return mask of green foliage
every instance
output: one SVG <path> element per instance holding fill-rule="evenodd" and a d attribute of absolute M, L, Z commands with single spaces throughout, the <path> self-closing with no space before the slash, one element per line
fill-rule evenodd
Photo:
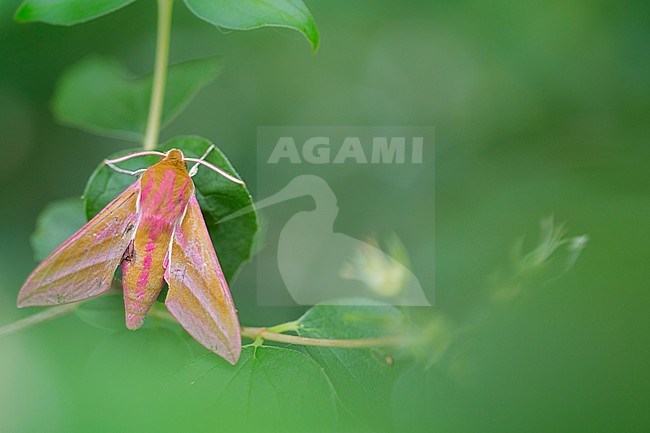
<path fill-rule="evenodd" d="M 249 346 L 244 348 L 237 365 L 233 366 L 211 355 L 198 358 L 177 374 L 171 383 L 175 400 L 179 403 L 184 415 L 181 419 L 172 413 L 168 422 L 180 431 L 185 419 L 201 420 L 194 424 L 193 431 L 202 432 L 214 432 L 217 425 L 219 431 L 274 432 L 334 432 L 337 423 L 336 406 L 329 381 L 318 364 L 304 354 L 292 349 L 266 346 L 258 347 Z"/>
<path fill-rule="evenodd" d="M 79 305 L 75 312 L 80 319 L 91 325 L 102 329 L 115 330 L 122 330 L 125 328 L 124 324 L 125 320 L 124 303 L 122 292 L 118 291 L 116 293 L 91 299 Z"/>
<path fill-rule="evenodd" d="M 194 421 L 195 432 L 210 432 L 215 422 L 228 431 L 315 431 L 331 432 L 342 427 L 340 423 L 374 431 L 391 431 L 390 400 L 394 383 L 403 369 L 401 363 L 394 365 L 389 353 L 375 349 L 336 349 L 324 347 L 310 347 L 301 352 L 289 348 L 270 346 L 246 346 L 237 365 L 233 366 L 194 344 L 198 356 L 190 356 L 182 351 L 185 367 L 178 366 L 171 377 L 163 377 L 165 401 L 159 404 L 172 405 Z M 382 336 L 402 329 L 405 320 L 399 309 L 379 304 L 367 305 L 319 305 L 312 308 L 298 321 L 299 335 L 317 338 L 361 338 Z M 127 383 L 121 379 L 106 386 L 110 388 L 134 387 L 151 375 L 141 359 L 149 359 L 149 355 L 141 354 L 127 340 L 127 335 L 134 335 L 115 325 L 123 322 L 123 306 L 120 296 L 109 296 L 84 303 L 77 312 L 79 317 L 96 327 L 117 331 L 109 340 L 120 344 L 114 350 L 128 349 L 128 355 L 142 376 L 133 376 Z M 137 333 L 147 350 L 156 353 L 166 350 L 163 345 L 181 345 L 158 318 L 166 315 L 151 314 L 145 323 L 146 339 Z M 109 366 L 116 355 L 112 354 L 105 360 L 97 360 L 104 370 L 118 368 Z M 164 425 L 173 425 L 180 420 L 171 413 L 164 419 Z M 97 350 L 104 354 L 107 342 L 103 342 Z M 104 377 L 116 374 L 105 372 Z"/>
<path fill-rule="evenodd" d="M 34 252 L 35 260 L 40 262 L 80 228 L 86 222 L 83 209 L 83 202 L 78 198 L 69 198 L 50 203 L 41 213 L 38 218 L 35 231 L 32 235 L 31 240 L 32 247 Z"/>
<path fill-rule="evenodd" d="M 208 169 L 203 166 L 194 178 L 197 198 L 202 210 L 213 244 L 218 247 L 217 253 L 226 279 L 231 280 L 243 263 L 251 258 L 255 240 L 258 229 L 257 214 L 253 211 L 249 213 L 222 223 L 220 220 L 238 210 L 252 205 L 252 198 L 246 186 L 239 185 Z M 189 156 L 200 157 L 211 144 L 208 140 L 198 137 L 178 137 L 162 146 L 163 150 L 178 148 L 182 150 Z M 223 154 L 215 148 L 205 160 L 216 166 L 238 177 L 237 173 Z"/>
<path fill-rule="evenodd" d="M 217 247 L 217 253 L 225 276 L 230 282 L 242 264 L 250 258 L 254 239 L 258 229 L 255 211 L 223 223 L 218 223 L 222 218 L 240 209 L 252 205 L 252 199 L 246 187 L 235 183 L 202 166 L 194 178 L 197 198 L 201 207 L 212 241 Z M 91 219 L 112 200 L 134 182 L 134 177 L 116 172 L 102 163 L 95 171 L 89 180 L 84 193 L 86 216 Z M 175 148 L 182 150 L 187 157 L 200 158 L 211 144 L 208 140 L 198 137 L 178 137 L 159 147 L 163 151 Z M 206 158 L 206 161 L 238 177 L 237 173 L 219 149 L 215 148 Z M 160 158 L 147 156 L 142 158 L 134 159 L 120 163 L 121 167 L 131 170 L 145 168 L 157 162 Z M 108 159 L 131 153 L 137 150 L 117 152 Z"/>
<path fill-rule="evenodd" d="M 300 31 L 310 42 L 314 51 L 318 50 L 319 40 L 319 34 L 312 15 L 301 0 L 185 0 L 186 6 L 198 17 L 218 27 L 236 30 L 249 30 L 264 27 L 285 27 Z"/>
<path fill-rule="evenodd" d="M 72 397 L 79 412 L 73 431 L 133 432 L 138 431 L 171 431 L 162 427 L 159 418 L 163 410 L 180 415 L 171 406 L 171 402 L 165 393 L 169 379 L 183 367 L 192 354 L 192 348 L 187 339 L 180 331 L 162 328 L 153 329 L 146 326 L 134 333 L 123 328 L 109 333 L 103 332 L 104 336 L 94 343 L 83 368 L 74 379 L 78 384 Z M 120 398 L 105 398 L 111 396 Z"/>
<path fill-rule="evenodd" d="M 318 49 L 319 41 L 319 34 L 313 17 L 305 5 L 301 0 L 185 0 L 187 7 L 198 17 L 218 27 L 235 30 L 250 30 L 265 27 L 281 27 L 293 29 L 302 33 L 308 39 L 314 52 Z M 72 25 L 84 22 L 110 13 L 131 3 L 136 0 L 60 0 L 56 1 L 46 0 L 25 0 L 14 15 L 17 22 L 30 22 L 39 21 L 51 24 L 62 25 Z"/>
<path fill-rule="evenodd" d="M 151 94 L 152 74 L 136 78 L 127 73 L 119 63 L 108 59 L 94 56 L 83 60 L 69 68 L 62 76 L 57 86 L 52 105 L 55 116 L 61 123 L 72 126 L 97 134 L 140 142 L 144 137 Z M 218 75 L 222 64 L 220 57 L 212 57 L 175 64 L 169 67 L 165 97 L 161 123 L 163 127 L 179 114 L 200 89 Z"/>
<path fill-rule="evenodd" d="M 103 208 L 121 193 L 129 186 L 135 182 L 135 178 L 125 174 L 118 173 L 102 163 L 94 170 L 86 185 L 83 196 L 85 207 L 86 218 L 89 220 L 99 213 Z M 161 157 L 153 156 L 144 156 L 140 158 L 128 160 L 120 163 L 120 167 L 129 170 L 136 170 L 142 168 L 146 168 L 158 162 Z M 121 151 L 108 156 L 107 159 L 115 158 L 133 153 L 142 150 L 137 148 Z"/>
<path fill-rule="evenodd" d="M 306 352 L 321 365 L 334 387 L 344 411 L 363 426 L 382 431 L 390 424 L 390 398 L 392 385 L 399 371 L 399 366 L 393 365 L 390 352 L 386 353 L 377 349 L 345 349 L 326 347 L 305 347 Z M 368 305 L 365 301 L 359 305 L 317 305 L 305 313 L 300 319 L 300 326 L 297 331 L 300 336 L 325 339 L 330 338 L 355 339 L 390 335 L 402 330 L 404 318 L 399 310 L 390 306 L 379 304 Z"/>
<path fill-rule="evenodd" d="M 337 305 L 316 305 L 299 319 L 277 332 L 292 331 L 303 337 L 321 340 L 320 345 L 292 348 L 255 344 L 245 347 L 236 367 L 200 347 L 158 305 L 153 308 L 144 328 L 134 337 L 124 330 L 123 299 L 118 295 L 110 295 L 83 303 L 75 312 L 81 320 L 110 333 L 90 355 L 90 363 L 97 370 L 89 371 L 85 382 L 112 395 L 126 391 L 125 401 L 112 401 L 108 407 L 95 394 L 87 401 L 89 411 L 109 429 L 121 430 L 121 419 L 96 413 L 97 406 L 115 413 L 132 412 L 132 420 L 142 411 L 151 412 L 160 407 L 174 407 L 173 411 L 162 411 L 153 422 L 138 429 L 162 426 L 182 431 L 186 418 L 194 419 L 192 431 L 247 431 L 282 432 L 290 431 L 331 432 L 344 428 L 354 432 L 429 431 L 430 426 L 444 426 L 444 411 L 430 409 L 445 404 L 439 390 L 442 369 L 436 368 L 456 337 L 445 317 L 426 310 L 417 321 L 406 319 L 403 309 L 365 300 L 347 300 Z M 61 78 L 52 103 L 57 120 L 94 133 L 141 142 L 146 132 L 153 76 L 131 77 L 117 62 L 93 56 L 71 67 Z M 248 190 L 203 167 L 194 178 L 196 194 L 227 280 L 231 280 L 243 263 L 250 258 L 258 227 L 256 212 L 220 223 L 227 216 L 253 204 Z M 312 16 L 301 0 L 184 0 L 189 9 L 200 18 L 223 29 L 248 30 L 261 27 L 288 27 L 303 33 L 316 51 L 320 39 Z M 83 210 L 78 199 L 53 203 L 42 215 L 32 241 L 38 258 L 42 258 L 84 223 L 83 212 L 91 219 L 135 180 L 102 164 L 94 172 L 85 188 Z M 510 300 L 543 269 L 547 270 L 562 245 L 569 256 L 559 263 L 573 265 L 586 238 L 563 239 L 564 231 L 548 220 L 543 225 L 542 239 L 538 247 L 524 255 L 520 247 L 508 272 L 499 275 L 493 299 Z M 218 57 L 181 63 L 169 68 L 161 122 L 163 127 L 187 105 L 199 89 L 215 77 L 222 66 Z M 329 347 L 326 340 L 379 338 L 389 336 L 400 336 L 399 346 L 349 349 Z M 200 158 L 212 143 L 202 137 L 178 137 L 159 147 L 162 152 L 176 147 L 189 157 Z M 86 20 L 98 15 L 99 6 L 73 9 L 74 0 L 50 5 L 50 14 L 66 15 L 70 25 L 84 11 Z M 127 171 L 150 167 L 160 159 L 156 156 L 145 156 L 118 164 Z M 205 160 L 237 176 L 235 171 L 221 151 L 215 148 Z M 403 263 L 409 264 L 404 246 L 394 242 L 391 250 Z M 141 392 L 152 383 L 155 396 L 142 403 Z M 17 15 L 30 16 L 28 6 L 42 3 L 27 0 Z M 110 155 L 110 159 L 141 150 L 135 149 Z M 382 270 L 381 263 L 372 269 L 371 276 Z M 118 380 L 113 380 L 123 368 L 127 373 Z M 164 366 L 156 366 L 157 359 L 165 359 Z"/>
<path fill-rule="evenodd" d="M 19 22 L 31 22 L 38 21 L 58 25 L 72 25 L 88 21 L 115 11 L 131 3 L 136 0 L 95 0 L 91 1 L 87 0 L 25 0 L 18 9 L 15 15 L 15 20 Z"/>

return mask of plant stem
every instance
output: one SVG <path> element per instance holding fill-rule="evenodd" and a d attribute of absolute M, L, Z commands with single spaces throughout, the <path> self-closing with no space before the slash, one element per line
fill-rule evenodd
<path fill-rule="evenodd" d="M 165 86 L 169 55 L 173 0 L 158 0 L 158 21 L 155 64 L 154 69 L 152 90 L 147 124 L 143 148 L 146 150 L 153 150 L 157 147 L 160 130 L 162 111 L 164 103 Z"/>
<path fill-rule="evenodd" d="M 271 327 L 241 327 L 241 336 L 254 340 L 256 345 L 261 345 L 264 340 L 307 346 L 313 346 L 343 348 L 364 348 L 394 346 L 404 344 L 403 338 L 397 335 L 374 338 L 354 339 L 324 339 L 303 337 L 294 335 L 283 334 L 282 332 L 297 330 L 300 325 L 298 321 L 284 323 Z M 82 303 L 75 303 L 53 307 L 0 328 L 0 337 L 14 333 L 66 314 L 75 310 Z M 151 308 L 149 316 L 172 322 L 177 322 L 169 312 L 161 308 Z"/>
<path fill-rule="evenodd" d="M 301 326 L 300 322 L 297 319 L 296 321 L 286 322 L 281 324 L 275 325 L 266 329 L 266 331 L 273 333 L 283 333 L 292 331 L 294 332 L 298 330 Z"/>
<path fill-rule="evenodd" d="M 67 304 L 50 308 L 35 314 L 16 321 L 0 328 L 0 337 L 12 334 L 35 325 L 48 321 L 71 312 L 79 306 L 78 302 L 73 304 Z"/>
<path fill-rule="evenodd" d="M 249 327 L 241 327 L 242 336 L 255 340 L 261 339 L 266 340 L 306 346 L 313 346 L 343 348 L 364 348 L 394 346 L 400 345 L 404 342 L 400 336 L 388 336 L 375 338 L 353 339 L 324 339 L 303 337 L 292 335 L 270 332 L 267 328 Z"/>
<path fill-rule="evenodd" d="M 297 330 L 300 326 L 299 321 L 293 321 L 270 327 L 253 327 L 241 326 L 241 336 L 254 340 L 255 344 L 259 345 L 265 340 L 299 345 L 344 348 L 365 348 L 376 347 L 397 346 L 404 343 L 403 338 L 399 336 L 388 336 L 376 338 L 358 339 L 323 339 L 302 337 L 293 335 L 283 334 L 282 332 Z M 160 308 L 152 308 L 148 315 L 174 322 L 176 321 L 169 312 Z"/>

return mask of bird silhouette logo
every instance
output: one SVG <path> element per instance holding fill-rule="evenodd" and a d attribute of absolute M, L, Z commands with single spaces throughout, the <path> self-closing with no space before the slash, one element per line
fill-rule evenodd
<path fill-rule="evenodd" d="M 372 238 L 365 242 L 343 233 L 334 233 L 334 226 L 339 210 L 335 193 L 324 179 L 315 175 L 301 175 L 294 178 L 278 192 L 224 218 L 220 222 L 236 218 L 247 213 L 304 196 L 310 196 L 316 205 L 313 210 L 296 212 L 284 225 L 279 236 L 277 255 L 278 269 L 288 292 L 298 305 L 340 304 L 343 299 L 352 299 L 358 304 L 360 299 L 378 300 L 395 305 L 408 306 L 430 306 L 417 277 L 411 272 L 403 245 L 394 237 L 392 244 L 393 255 L 379 249 L 379 242 Z"/>

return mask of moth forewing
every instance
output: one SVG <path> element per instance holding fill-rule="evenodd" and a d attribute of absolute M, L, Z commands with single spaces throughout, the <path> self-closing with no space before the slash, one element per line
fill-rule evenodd
<path fill-rule="evenodd" d="M 201 344 L 234 364 L 237 360 L 241 351 L 241 340 L 239 323 L 234 305 L 225 279 L 195 196 L 192 196 L 188 204 L 187 213 L 182 223 L 178 227 L 173 239 L 169 264 L 164 276 L 170 288 L 165 302 L 168 309 L 184 328 Z"/>
<path fill-rule="evenodd" d="M 138 193 L 138 184 L 133 184 L 110 203 L 100 212 L 40 263 L 28 277 L 18 293 L 17 307 L 34 306 L 47 306 L 84 300 L 102 293 L 109 289 L 116 269 L 119 265 L 135 231 L 137 220 L 136 204 Z"/>
<path fill-rule="evenodd" d="M 168 249 L 167 260 L 165 265 L 165 269 L 167 269 L 169 264 L 171 260 L 172 247 L 174 239 L 176 235 L 178 229 L 182 224 L 185 219 L 187 214 L 187 210 L 189 206 L 189 200 L 188 203 L 185 207 L 182 214 L 177 223 L 174 227 L 171 238 L 169 242 Z"/>

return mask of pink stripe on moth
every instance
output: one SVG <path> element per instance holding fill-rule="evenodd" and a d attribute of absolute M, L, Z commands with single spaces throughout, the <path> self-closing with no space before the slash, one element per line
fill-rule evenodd
<path fill-rule="evenodd" d="M 135 299 L 129 297 L 130 304 L 129 305 L 130 309 L 135 312 L 137 313 L 142 312 L 143 308 L 143 306 L 141 302 L 139 300 Z"/>
<path fill-rule="evenodd" d="M 166 204 L 166 208 L 171 211 L 170 204 L 174 204 L 178 200 L 172 200 L 177 173 L 173 170 L 169 169 L 164 171 L 162 179 L 157 186 L 154 181 L 149 181 L 143 187 L 141 194 L 141 200 L 143 203 L 143 208 L 148 210 L 149 215 L 145 216 L 142 227 L 146 227 L 149 240 L 144 248 L 145 255 L 136 285 L 135 295 L 137 299 L 145 300 L 146 295 L 146 291 L 150 276 L 153 259 L 153 254 L 157 247 L 157 240 L 169 225 L 168 219 L 163 215 L 160 214 L 160 207 Z M 188 178 L 182 188 L 186 189 L 189 180 Z"/>
<path fill-rule="evenodd" d="M 136 296 L 140 298 L 144 297 L 146 293 L 145 290 L 148 280 L 150 273 L 151 266 L 153 258 L 152 255 L 156 247 L 155 241 L 151 241 L 146 244 L 145 249 L 146 255 L 143 261 L 142 267 L 142 271 L 138 280 L 137 285 Z"/>
<path fill-rule="evenodd" d="M 167 209 L 168 213 L 173 214 L 179 206 L 179 204 L 186 202 L 184 198 L 186 191 L 191 182 L 191 179 L 186 178 L 184 183 L 179 190 L 174 200 L 169 200 Z"/>
<path fill-rule="evenodd" d="M 145 258 L 143 262 L 143 270 L 145 271 L 149 271 L 151 267 L 152 259 L 152 255 L 150 254 L 148 254 Z"/>
<path fill-rule="evenodd" d="M 151 180 L 142 186 L 140 196 L 142 201 L 146 200 L 149 196 L 152 190 L 154 185 L 153 186 L 154 182 Z"/>
<path fill-rule="evenodd" d="M 149 233 L 149 237 L 153 243 L 156 241 L 163 231 L 168 225 L 167 220 L 158 216 L 150 217 L 146 218 L 147 226 Z"/>
<path fill-rule="evenodd" d="M 141 274 L 137 283 L 136 295 L 138 298 L 142 298 L 145 296 L 146 292 L 145 290 L 149 277 L 150 274 L 148 270 L 143 270 Z"/>
<path fill-rule="evenodd" d="M 153 208 L 158 207 L 163 200 L 165 196 L 170 196 L 173 190 L 174 181 L 176 177 L 176 172 L 173 170 L 166 170 L 164 173 L 163 178 L 158 189 L 155 194 L 150 204 Z"/>

